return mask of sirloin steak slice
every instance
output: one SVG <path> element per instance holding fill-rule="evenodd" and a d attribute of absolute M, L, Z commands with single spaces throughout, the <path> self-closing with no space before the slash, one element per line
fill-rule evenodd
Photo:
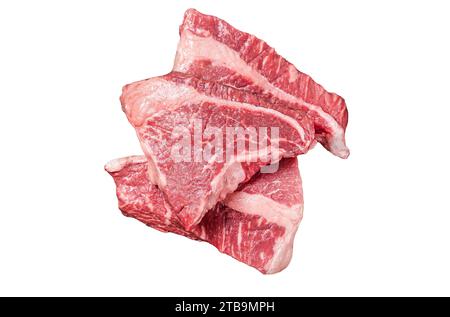
<path fill-rule="evenodd" d="M 178 47 L 173 70 L 194 75 L 202 79 L 215 81 L 254 93 L 265 96 L 270 99 L 279 99 L 294 104 L 296 108 L 307 112 L 314 122 L 316 138 L 322 145 L 332 153 L 342 158 L 347 158 L 350 153 L 345 143 L 345 131 L 348 119 L 348 113 L 344 99 L 336 94 L 328 92 L 310 77 L 296 69 L 294 65 L 287 61 L 265 42 L 250 34 L 238 30 L 226 22 L 216 17 L 203 14 L 193 9 L 188 9 L 185 14 L 184 20 L 180 28 L 180 41 Z"/>
<path fill-rule="evenodd" d="M 170 232 L 185 236 L 192 239 L 205 241 L 213 245 L 220 251 L 265 273 L 275 273 L 280 271 L 288 265 L 291 259 L 294 237 L 302 217 L 303 205 L 302 185 L 296 158 L 281 160 L 279 170 L 275 173 L 257 175 L 235 192 L 229 195 L 223 203 L 219 203 L 205 215 L 200 223 L 189 230 L 185 229 L 178 219 L 161 191 L 149 181 L 147 171 L 148 165 L 145 156 L 133 156 L 114 160 L 104 167 L 113 177 L 117 187 L 117 195 L 120 209 L 124 215 L 135 218 L 151 227 L 164 232 Z"/>
<path fill-rule="evenodd" d="M 130 122 L 135 128 L 149 165 L 149 180 L 163 191 L 169 203 L 185 228 L 189 229 L 200 222 L 206 211 L 212 208 L 228 194 L 236 190 L 239 184 L 247 181 L 264 166 L 270 162 L 277 162 L 284 157 L 293 157 L 306 152 L 312 144 L 314 132 L 310 120 L 297 110 L 295 114 L 287 115 L 274 109 L 272 104 L 252 94 L 213 82 L 209 82 L 181 73 L 170 74 L 133 83 L 124 87 L 121 99 L 122 107 Z M 210 131 L 243 130 L 248 128 L 259 129 L 257 143 L 250 133 L 223 139 Z M 227 151 L 226 156 L 218 150 L 212 151 L 220 145 L 224 149 L 231 145 L 232 149 Z M 261 133 L 268 130 L 277 131 L 277 135 Z M 180 144 L 186 144 L 190 147 L 184 146 L 180 152 Z M 211 151 L 210 156 L 203 156 Z M 258 142 L 258 150 L 254 147 Z"/>

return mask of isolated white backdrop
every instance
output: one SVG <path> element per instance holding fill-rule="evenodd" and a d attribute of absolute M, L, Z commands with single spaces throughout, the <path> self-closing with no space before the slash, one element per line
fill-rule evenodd
<path fill-rule="evenodd" d="M 17 1 L 0 3 L 0 135 L 1 141 L 0 206 L 0 295 L 136 295 L 195 296 L 388 295 L 450 295 L 449 126 L 450 42 L 448 38 L 450 8 L 446 1 L 372 1 L 227 1 Z M 121 111 L 118 99 L 123 84 L 168 72 L 171 68 L 178 39 L 178 28 L 185 9 L 190 7 L 224 18 L 237 27 L 263 38 L 284 56 L 327 88 L 345 97 L 349 108 L 348 144 L 352 152 L 348 160 L 340 160 L 318 146 L 300 160 L 305 196 L 305 215 L 296 239 L 294 257 L 289 267 L 281 273 L 269 277 L 218 252 L 210 245 L 155 231 L 136 221 L 122 216 L 118 209 L 113 181 L 103 170 L 104 163 L 112 158 L 141 153 L 134 131 Z"/>

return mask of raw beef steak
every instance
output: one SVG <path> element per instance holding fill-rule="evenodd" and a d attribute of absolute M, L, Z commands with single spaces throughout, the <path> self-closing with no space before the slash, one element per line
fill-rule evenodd
<path fill-rule="evenodd" d="M 213 82 L 204 81 L 194 77 L 179 73 L 172 73 L 167 75 L 133 83 L 124 87 L 121 99 L 123 109 L 129 120 L 136 130 L 149 165 L 148 173 L 150 181 L 161 189 L 184 227 L 189 230 L 193 226 L 199 223 L 206 211 L 212 208 L 228 194 L 234 191 L 239 184 L 247 181 L 264 166 L 270 162 L 275 163 L 284 157 L 293 157 L 306 152 L 312 144 L 314 131 L 309 119 L 300 111 L 290 109 L 277 103 L 273 104 L 258 96 Z M 231 138 L 221 138 L 228 129 L 232 131 L 254 130 L 258 135 L 250 133 L 233 134 Z M 210 131 L 220 131 L 218 135 Z M 224 151 L 217 150 L 220 146 Z"/>
<path fill-rule="evenodd" d="M 148 225 L 163 232 L 171 232 L 188 237 L 192 239 L 205 241 L 213 245 L 220 251 L 265 273 L 277 273 L 288 265 L 292 255 L 293 240 L 302 217 L 303 203 L 301 180 L 296 158 L 281 160 L 279 170 L 275 173 L 257 175 L 225 199 L 223 203 L 219 203 L 205 215 L 200 223 L 189 230 L 185 230 L 161 191 L 149 181 L 147 171 L 148 165 L 145 156 L 132 156 L 111 161 L 104 167 L 114 179 L 117 187 L 117 195 L 120 209 L 124 215 L 135 218 Z"/>
<path fill-rule="evenodd" d="M 281 99 L 299 110 L 307 112 L 314 122 L 316 138 L 324 147 L 334 154 L 342 158 L 347 158 L 350 153 L 345 143 L 345 130 L 347 125 L 348 113 L 344 99 L 336 94 L 328 92 L 309 76 L 299 71 L 266 43 L 252 35 L 238 30 L 226 22 L 216 17 L 202 14 L 192 8 L 186 11 L 183 23 L 180 27 L 180 38 L 173 70 L 190 74 L 206 80 L 215 81 L 248 91 L 270 99 Z"/>

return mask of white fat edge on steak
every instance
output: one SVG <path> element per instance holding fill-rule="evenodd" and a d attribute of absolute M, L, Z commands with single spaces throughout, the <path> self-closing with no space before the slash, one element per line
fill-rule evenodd
<path fill-rule="evenodd" d="M 158 168 L 157 161 L 152 152 L 152 151 L 147 144 L 141 137 L 140 132 L 139 134 L 137 130 L 136 132 L 142 149 L 147 158 L 148 165 L 147 168 L 147 173 L 150 183 L 151 183 L 160 187 L 163 188 L 167 185 L 167 180 L 165 174 L 161 172 L 162 171 Z"/>
<path fill-rule="evenodd" d="M 181 34 L 177 50 L 173 70 L 186 73 L 189 69 L 190 65 L 196 60 L 207 59 L 217 66 L 222 66 L 239 72 L 240 74 L 252 79 L 256 85 L 261 87 L 270 92 L 276 97 L 280 99 L 295 103 L 300 103 L 322 118 L 334 132 L 330 144 L 331 151 L 340 157 L 345 158 L 349 156 L 349 151 L 345 144 L 344 137 L 344 130 L 331 115 L 327 113 L 319 106 L 307 102 L 298 96 L 294 96 L 279 88 L 270 83 L 266 78 L 256 71 L 243 60 L 238 53 L 227 46 L 215 40 L 211 37 L 201 37 L 194 34 L 188 30 L 184 30 Z M 293 71 L 290 67 L 289 77 L 293 80 Z M 294 67 L 296 75 L 297 70 Z"/>
<path fill-rule="evenodd" d="M 224 200 L 224 204 L 231 208 L 244 214 L 259 216 L 265 219 L 270 223 L 273 223 L 285 228 L 285 234 L 281 236 L 277 239 L 273 248 L 273 256 L 267 263 L 264 268 L 266 273 L 275 273 L 280 271 L 288 265 L 292 256 L 293 240 L 303 214 L 303 204 L 301 203 L 290 206 L 284 205 L 260 194 L 252 194 L 240 191 L 231 194 Z M 260 254 L 263 260 L 266 254 Z"/>
<path fill-rule="evenodd" d="M 141 127 L 145 121 L 157 116 L 161 111 L 174 110 L 186 104 L 199 103 L 206 102 L 244 109 L 248 110 L 272 115 L 286 122 L 290 126 L 297 131 L 305 144 L 305 132 L 302 126 L 294 119 L 276 110 L 238 101 L 232 101 L 202 94 L 194 88 L 182 83 L 177 83 L 169 81 L 159 77 L 155 77 L 138 83 L 139 86 L 144 86 L 142 93 L 143 98 L 139 98 L 140 102 L 132 102 L 132 104 L 127 103 L 124 108 L 126 115 L 135 128 Z M 310 145 L 307 143 L 306 148 Z"/>
<path fill-rule="evenodd" d="M 285 151 L 274 151 L 263 157 L 260 154 L 261 151 L 247 151 L 237 156 L 234 156 L 224 164 L 220 172 L 215 176 L 211 182 L 211 188 L 208 194 L 201 201 L 199 205 L 197 202 L 197 207 L 201 212 L 196 218 L 192 226 L 199 224 L 204 216 L 210 209 L 214 207 L 216 203 L 225 199 L 229 193 L 233 193 L 242 182 L 245 181 L 245 173 L 241 164 L 247 160 L 256 162 L 258 158 L 272 163 L 276 163 L 282 158 Z M 186 208 L 190 209 L 189 206 Z"/>
<path fill-rule="evenodd" d="M 120 171 L 128 165 L 135 164 L 144 163 L 147 161 L 145 157 L 141 155 L 133 155 L 135 156 L 130 156 L 111 160 L 105 164 L 105 170 L 110 173 L 114 173 Z"/>

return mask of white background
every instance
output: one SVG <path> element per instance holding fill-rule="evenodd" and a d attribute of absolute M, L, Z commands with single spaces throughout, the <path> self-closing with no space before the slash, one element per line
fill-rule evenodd
<path fill-rule="evenodd" d="M 112 295 L 213 296 L 420 295 L 450 295 L 449 120 L 450 26 L 448 1 L 375 1 L 371 3 L 359 1 L 158 1 L 141 1 L 17 1 L 0 3 L 0 136 L 1 140 L 0 203 L 0 295 Z M 118 209 L 113 181 L 103 169 L 104 163 L 114 158 L 141 152 L 133 129 L 120 109 L 118 98 L 125 83 L 166 73 L 171 69 L 184 10 L 190 7 L 221 17 L 237 27 L 263 38 L 284 56 L 327 88 L 344 96 L 351 114 L 346 138 L 352 154 L 348 160 L 337 159 L 319 146 L 300 159 L 305 195 L 305 215 L 296 239 L 293 259 L 286 271 L 268 277 L 218 252 L 210 245 L 155 231 L 132 219 L 123 217 Z"/>

